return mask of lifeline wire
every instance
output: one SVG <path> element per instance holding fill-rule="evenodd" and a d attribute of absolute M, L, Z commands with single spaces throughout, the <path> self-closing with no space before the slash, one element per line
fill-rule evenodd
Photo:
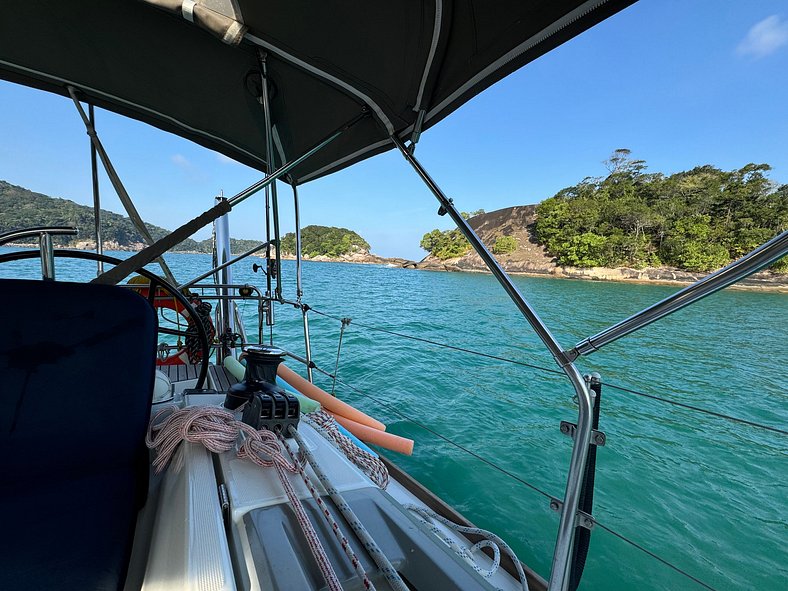
<path fill-rule="evenodd" d="M 596 525 L 618 538 L 636 548 L 682 575 L 683 575 L 699 585 L 711 591 L 717 591 L 717 589 L 702 581 L 664 559 L 635 542 L 595 520 Z"/>
<path fill-rule="evenodd" d="M 554 498 L 552 495 L 512 473 L 497 465 L 467 448 L 455 442 L 443 435 L 405 414 L 394 407 L 378 398 L 360 390 L 338 378 L 336 379 L 339 383 L 359 394 L 375 401 L 395 414 L 414 424 L 444 441 L 488 465 L 551 500 Z M 314 369 L 325 376 L 333 378 L 332 374 L 323 370 L 319 367 L 315 365 Z"/>
<path fill-rule="evenodd" d="M 459 444 L 449 439 L 423 424 L 411 418 L 392 406 L 373 396 L 364 392 L 337 378 L 339 383 L 359 394 L 369 398 L 382 405 L 392 412 L 472 456 L 505 475 L 550 499 L 555 500 L 553 496 L 523 479 Z M 637 543 L 598 522 L 595 517 L 594 521 L 596 525 L 643 552 L 707 589 L 717 591 L 716 589 L 678 567 Z M 334 376 L 318 367 L 314 367 L 317 371 L 329 377 Z"/>
<path fill-rule="evenodd" d="M 494 355 L 414 336 L 368 325 L 355 321 L 356 325 L 366 329 L 444 348 L 504 362 L 566 377 L 563 371 L 527 363 L 509 358 Z M 605 382 L 604 386 L 624 392 L 705 414 L 729 421 L 754 427 L 784 435 L 788 435 L 788 431 L 775 427 L 740 418 L 665 398 L 641 392 L 625 387 Z M 312 312 L 341 322 L 341 318 L 310 308 Z"/>

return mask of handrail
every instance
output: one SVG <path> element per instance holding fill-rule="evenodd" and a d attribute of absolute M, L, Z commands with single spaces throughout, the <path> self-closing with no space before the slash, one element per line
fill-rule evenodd
<path fill-rule="evenodd" d="M 37 226 L 19 230 L 13 230 L 0 235 L 0 246 L 13 241 L 37 236 L 39 240 L 39 247 L 42 277 L 43 280 L 55 280 L 54 248 L 52 237 L 54 235 L 77 235 L 78 231 L 77 228 L 70 226 Z"/>
<path fill-rule="evenodd" d="M 35 237 L 40 237 L 43 232 L 52 235 L 78 235 L 78 228 L 71 226 L 35 226 L 33 227 L 8 231 L 0 234 L 0 246 L 18 240 Z"/>

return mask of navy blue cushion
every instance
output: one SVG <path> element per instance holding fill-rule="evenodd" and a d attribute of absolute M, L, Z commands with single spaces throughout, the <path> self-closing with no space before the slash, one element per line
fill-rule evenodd
<path fill-rule="evenodd" d="M 0 343 L 0 499 L 0 521 L 4 529 L 0 541 L 0 582 L 3 589 L 121 589 L 125 578 L 138 511 L 147 493 L 148 462 L 143 440 L 149 418 L 155 366 L 156 316 L 146 301 L 137 294 L 120 287 L 40 281 L 0 280 L 2 339 Z"/>

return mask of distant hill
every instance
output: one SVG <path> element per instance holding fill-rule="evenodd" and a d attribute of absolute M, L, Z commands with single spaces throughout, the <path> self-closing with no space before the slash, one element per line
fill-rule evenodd
<path fill-rule="evenodd" d="M 314 225 L 303 227 L 301 234 L 302 253 L 307 257 L 325 256 L 330 257 L 340 257 L 344 255 L 361 254 L 369 254 L 370 244 L 355 232 L 345 228 L 329 227 Z M 296 248 L 294 233 L 288 233 L 283 236 L 281 241 L 283 254 L 294 255 Z"/>
<path fill-rule="evenodd" d="M 95 249 L 93 209 L 66 199 L 50 197 L 0 180 L 0 233 L 11 230 L 34 226 L 51 226 L 60 225 L 75 226 L 79 232 L 76 237 L 54 237 L 57 246 Z M 144 247 L 144 240 L 128 218 L 119 214 L 101 209 L 102 238 L 106 250 L 138 250 Z M 187 238 L 172 251 L 211 253 L 212 239 L 197 241 Z M 260 242 L 252 240 L 231 239 L 231 248 L 234 254 L 244 252 Z M 150 224 L 145 224 L 155 240 L 168 234 L 169 230 Z"/>

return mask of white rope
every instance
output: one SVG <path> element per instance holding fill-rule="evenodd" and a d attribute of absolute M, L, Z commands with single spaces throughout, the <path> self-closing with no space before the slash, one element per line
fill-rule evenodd
<path fill-rule="evenodd" d="M 313 483 L 309 478 L 304 469 L 305 463 L 305 455 L 301 453 L 301 458 L 297 458 L 287 444 L 281 434 L 279 437 L 283 447 L 289 455 L 301 476 L 304 483 L 308 489 L 338 542 L 344 551 L 354 569 L 361 579 L 364 586 L 368 591 L 376 591 L 375 586 L 369 578 L 363 566 L 347 540 L 325 502 L 321 498 Z"/>
<path fill-rule="evenodd" d="M 501 548 L 509 557 L 515 566 L 523 591 L 529 591 L 526 577 L 519 560 L 513 551 L 506 542 L 494 533 L 479 528 L 463 526 L 455 523 L 427 508 L 412 504 L 403 504 L 404 508 L 416 514 L 421 522 L 425 525 L 448 546 L 469 563 L 474 570 L 486 579 L 492 577 L 498 569 L 500 564 L 500 554 Z M 486 538 L 467 549 L 461 546 L 433 523 L 432 519 L 438 521 L 449 528 L 462 533 L 477 535 Z M 485 547 L 491 548 L 494 554 L 492 566 L 487 570 L 482 569 L 470 554 L 479 551 Z"/>

